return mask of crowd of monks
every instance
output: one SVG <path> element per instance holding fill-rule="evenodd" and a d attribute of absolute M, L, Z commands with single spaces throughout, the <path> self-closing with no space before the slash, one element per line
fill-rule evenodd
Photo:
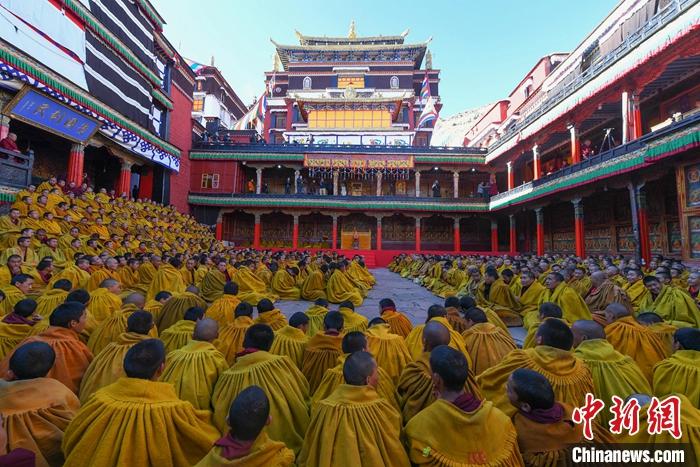
<path fill-rule="evenodd" d="M 682 443 L 689 443 L 700 457 L 700 341 L 696 295 L 700 277 L 674 262 L 660 261 L 653 275 L 630 262 L 560 258 L 454 258 L 400 255 L 389 267 L 446 299 L 428 308 L 425 323 L 414 326 L 401 309 L 401 296 L 383 298 L 372 320 L 355 311 L 376 281 L 359 256 L 349 259 L 335 253 L 281 252 L 229 249 L 192 218 L 150 201 L 127 199 L 52 179 L 19 193 L 8 214 L 0 218 L 0 465 L 133 466 L 258 466 L 548 465 L 566 461 L 571 444 L 586 443 L 581 425 L 572 422 L 573 412 L 590 392 L 609 404 L 612 395 L 635 398 L 644 407 L 652 396 L 678 395 L 682 402 Z M 597 444 L 630 441 L 661 445 L 674 439 L 641 431 L 631 439 L 609 431 L 610 412 L 597 416 L 594 426 Z M 309 309 L 288 316 L 274 304 L 280 300 L 307 300 Z M 507 326 L 527 326 L 524 348 L 518 348 Z"/>

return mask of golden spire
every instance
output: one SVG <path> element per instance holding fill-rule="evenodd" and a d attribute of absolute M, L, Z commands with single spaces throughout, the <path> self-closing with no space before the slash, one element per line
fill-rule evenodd
<path fill-rule="evenodd" d="M 280 59 L 278 54 L 279 53 L 275 52 L 273 54 L 273 71 L 278 72 L 276 71 L 280 71 L 281 65 Z"/>
<path fill-rule="evenodd" d="M 425 68 L 427 69 L 431 69 L 433 68 L 432 61 L 432 54 L 430 50 L 428 50 L 426 51 L 425 60 Z"/>
<path fill-rule="evenodd" d="M 215 60 L 213 55 L 212 54 L 210 62 L 210 66 L 214 67 L 215 65 Z"/>
<path fill-rule="evenodd" d="M 354 19 L 352 19 L 350 24 L 348 36 L 348 38 L 353 39 L 355 39 L 357 36 L 355 23 Z"/>

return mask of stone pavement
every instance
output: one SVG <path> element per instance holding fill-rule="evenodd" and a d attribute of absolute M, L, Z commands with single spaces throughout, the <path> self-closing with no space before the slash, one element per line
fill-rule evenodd
<path fill-rule="evenodd" d="M 369 292 L 363 304 L 355 310 L 369 319 L 379 316 L 379 301 L 384 298 L 391 298 L 397 304 L 397 309 L 407 315 L 414 325 L 423 324 L 427 314 L 427 309 L 434 304 L 443 304 L 444 300 L 409 280 L 401 277 L 385 268 L 379 268 L 370 270 L 377 280 L 377 284 Z M 287 317 L 298 311 L 303 312 L 311 306 L 312 302 L 281 300 L 275 304 Z M 517 344 L 521 345 L 526 335 L 526 331 L 522 328 L 509 328 Z M 337 309 L 337 305 L 331 305 L 331 309 Z"/>

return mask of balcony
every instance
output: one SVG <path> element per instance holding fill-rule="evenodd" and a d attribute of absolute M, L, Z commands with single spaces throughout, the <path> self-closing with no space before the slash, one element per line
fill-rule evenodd
<path fill-rule="evenodd" d="M 32 171 L 34 160 L 34 153 L 30 150 L 26 155 L 18 152 L 10 151 L 0 148 L 0 185 L 17 188 L 23 188 L 31 184 L 32 178 Z"/>

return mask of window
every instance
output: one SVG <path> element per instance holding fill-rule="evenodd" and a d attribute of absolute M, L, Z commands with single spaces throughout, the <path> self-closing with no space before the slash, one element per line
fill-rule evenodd
<path fill-rule="evenodd" d="M 391 126 L 391 115 L 389 111 L 385 110 L 316 110 L 309 112 L 308 122 L 310 128 L 360 129 L 387 128 Z"/>
<path fill-rule="evenodd" d="M 303 81 L 302 88 L 305 90 L 311 89 L 312 85 L 312 81 L 311 77 L 307 76 L 303 79 Z"/>
<path fill-rule="evenodd" d="M 392 76 L 390 79 L 390 88 L 393 89 L 398 89 L 399 87 L 399 80 L 398 76 Z"/>
<path fill-rule="evenodd" d="M 201 188 L 206 189 L 215 189 L 219 188 L 219 173 L 213 174 L 202 174 L 201 183 Z"/>
<path fill-rule="evenodd" d="M 201 112 L 203 111 L 204 103 L 204 97 L 199 97 L 194 99 L 192 111 L 195 112 Z"/>

